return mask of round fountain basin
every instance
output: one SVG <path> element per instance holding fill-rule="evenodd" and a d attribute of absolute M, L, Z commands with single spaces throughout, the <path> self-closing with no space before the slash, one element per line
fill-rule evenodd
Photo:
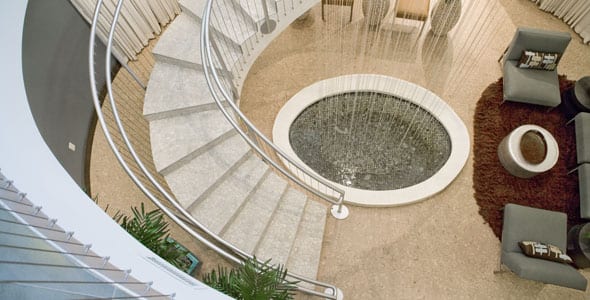
<path fill-rule="evenodd" d="M 392 206 L 406 204 L 425 199 L 441 191 L 453 181 L 465 164 L 470 148 L 468 132 L 463 122 L 445 102 L 433 93 L 415 84 L 396 78 L 371 74 L 354 74 L 323 80 L 301 90 L 284 105 L 277 116 L 273 129 L 273 140 L 288 155 L 305 170 L 328 181 L 333 185 L 345 191 L 345 202 L 367 206 Z M 293 165 L 285 163 L 299 178 L 314 186 L 318 186 L 310 178 L 297 171 Z M 319 191 L 326 192 L 321 186 Z"/>

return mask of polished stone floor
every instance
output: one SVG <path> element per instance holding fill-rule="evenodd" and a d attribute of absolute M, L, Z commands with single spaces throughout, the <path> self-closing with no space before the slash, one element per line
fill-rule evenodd
<path fill-rule="evenodd" d="M 313 8 L 309 19 L 293 24 L 272 43 L 253 66 L 242 89 L 241 107 L 262 131 L 270 135 L 275 116 L 285 102 L 299 90 L 319 80 L 349 73 L 372 73 L 393 76 L 419 84 L 435 92 L 453 108 L 472 133 L 475 104 L 484 88 L 501 77 L 501 68 L 496 61 L 510 41 L 517 25 L 571 32 L 573 38 L 558 68 L 559 73 L 577 79 L 590 73 L 590 47 L 581 43 L 581 39 L 562 21 L 540 10 L 530 0 L 489 0 L 485 1 L 463 1 L 464 8 L 473 10 L 446 38 L 439 38 L 425 32 L 415 47 L 411 42 L 416 31 L 410 31 L 415 24 L 410 21 L 398 20 L 390 29 L 386 23 L 382 32 L 366 32 L 366 42 L 360 43 L 352 37 L 362 31 L 360 1 L 355 2 L 353 22 L 348 24 L 348 7 L 327 6 L 327 22 L 322 22 L 319 5 Z M 342 221 L 330 218 L 326 228 L 319 279 L 334 284 L 343 289 L 348 299 L 589 299 L 590 294 L 519 278 L 511 273 L 493 274 L 498 267 L 500 243 L 479 214 L 472 187 L 473 159 L 471 155 L 463 170 L 450 186 L 439 194 L 417 204 L 391 208 L 350 207 L 350 217 Z M 590 271 L 582 270 L 583 274 L 590 279 Z M 358 53 L 362 53 L 362 62 L 357 59 Z M 406 43 L 396 42 L 408 38 Z"/>

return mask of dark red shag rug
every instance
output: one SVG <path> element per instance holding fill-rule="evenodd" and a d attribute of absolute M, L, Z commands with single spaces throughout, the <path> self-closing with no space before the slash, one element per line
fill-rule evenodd
<path fill-rule="evenodd" d="M 506 102 L 500 106 L 503 95 L 502 78 L 488 86 L 477 103 L 474 121 L 474 171 L 473 180 L 475 192 L 475 198 L 479 207 L 479 212 L 490 226 L 497 237 L 501 237 L 503 213 L 502 209 L 506 203 L 512 203 L 566 213 L 568 217 L 568 227 L 583 223 L 580 217 L 579 206 L 578 177 L 576 173 L 567 174 L 568 170 L 574 167 L 576 163 L 575 136 L 573 124 L 566 126 L 566 118 L 559 106 L 548 112 L 546 107 L 510 102 Z M 548 130 L 555 138 L 559 146 L 559 158 L 557 164 L 549 171 L 529 179 L 522 179 L 509 174 L 503 167 L 498 159 L 497 148 L 502 139 L 514 129 L 522 124 L 536 124 Z M 573 85 L 574 81 L 567 80 L 565 76 L 560 76 L 560 87 L 562 91 Z"/>

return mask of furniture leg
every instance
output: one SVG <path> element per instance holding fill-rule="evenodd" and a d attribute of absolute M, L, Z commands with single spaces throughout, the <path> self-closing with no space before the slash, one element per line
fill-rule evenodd
<path fill-rule="evenodd" d="M 501 62 L 503 58 L 506 54 L 509 48 L 509 46 L 508 46 L 501 55 L 498 60 L 498 63 L 502 63 Z"/>

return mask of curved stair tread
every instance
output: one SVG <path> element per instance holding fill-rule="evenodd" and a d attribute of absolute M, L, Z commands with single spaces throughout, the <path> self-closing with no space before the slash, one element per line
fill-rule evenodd
<path fill-rule="evenodd" d="M 281 264 L 286 265 L 294 241 L 303 215 L 307 200 L 306 195 L 293 188 L 288 188 L 266 232 L 262 238 L 255 251 L 257 257 L 264 261 L 271 259 L 272 264 Z"/>
<path fill-rule="evenodd" d="M 176 64 L 195 69 L 202 70 L 202 63 L 200 53 L 200 32 L 201 28 L 200 21 L 195 20 L 182 12 L 166 30 L 159 40 L 157 44 L 152 51 L 156 61 L 162 61 Z M 241 55 L 240 44 L 225 45 L 226 43 L 221 42 L 216 44 L 227 57 L 234 57 L 236 60 Z M 221 66 L 216 65 L 217 69 Z"/>
<path fill-rule="evenodd" d="M 233 221 L 224 228 L 221 233 L 222 237 L 241 249 L 252 254 L 258 242 L 261 238 L 273 215 L 278 205 L 281 200 L 287 186 L 285 181 L 273 172 L 269 170 L 258 188 L 252 196 L 247 201 Z"/>
<path fill-rule="evenodd" d="M 158 172 L 196 151 L 202 152 L 207 149 L 199 149 L 206 146 L 219 139 L 223 139 L 228 132 L 234 129 L 219 110 L 210 110 L 158 120 L 151 121 L 149 125 L 153 157 L 154 163 Z"/>
<path fill-rule="evenodd" d="M 202 15 L 205 9 L 207 2 L 206 0 L 178 0 L 179 3 L 184 14 L 185 13 L 186 13 L 193 18 L 199 21 L 202 21 Z"/>
<path fill-rule="evenodd" d="M 253 18 L 234 0 L 216 0 L 213 4 L 213 14 L 219 17 L 212 17 L 213 20 L 212 25 L 215 32 L 230 40 L 237 46 L 243 45 L 245 41 L 252 37 L 257 31 Z M 203 14 L 206 2 L 205 0 L 180 0 L 179 2 L 184 12 L 192 18 L 200 22 Z"/>
<path fill-rule="evenodd" d="M 201 26 L 200 23 L 181 12 L 175 19 L 160 38 L 152 51 L 157 61 L 166 61 L 172 63 L 181 64 L 187 67 L 202 69 L 200 66 L 202 63 L 200 55 L 200 43 L 199 34 Z"/>
<path fill-rule="evenodd" d="M 250 154 L 249 158 L 241 165 L 222 183 L 212 191 L 206 198 L 201 200 L 191 208 L 189 210 L 190 214 L 202 223 L 215 233 L 219 233 L 225 225 L 232 221 L 236 213 L 255 191 L 259 183 L 269 167 L 254 154 Z"/>
<path fill-rule="evenodd" d="M 164 62 L 157 62 L 154 67 L 150 76 L 150 80 L 145 95 L 143 113 L 146 119 L 150 120 L 155 120 L 198 111 L 211 110 L 217 110 L 217 106 L 208 88 L 205 76 L 202 71 Z"/>
<path fill-rule="evenodd" d="M 183 207 L 187 207 L 191 204 L 204 192 L 212 185 L 222 178 L 228 171 L 246 155 L 250 148 L 239 135 L 233 135 L 210 149 L 194 158 L 189 162 L 175 170 L 165 176 L 166 181 L 179 202 Z"/>
<path fill-rule="evenodd" d="M 310 278 L 317 278 L 317 274 L 320 262 L 322 245 L 327 214 L 327 208 L 321 204 L 314 201 L 308 201 L 292 248 L 288 258 L 287 267 L 290 272 Z"/>

